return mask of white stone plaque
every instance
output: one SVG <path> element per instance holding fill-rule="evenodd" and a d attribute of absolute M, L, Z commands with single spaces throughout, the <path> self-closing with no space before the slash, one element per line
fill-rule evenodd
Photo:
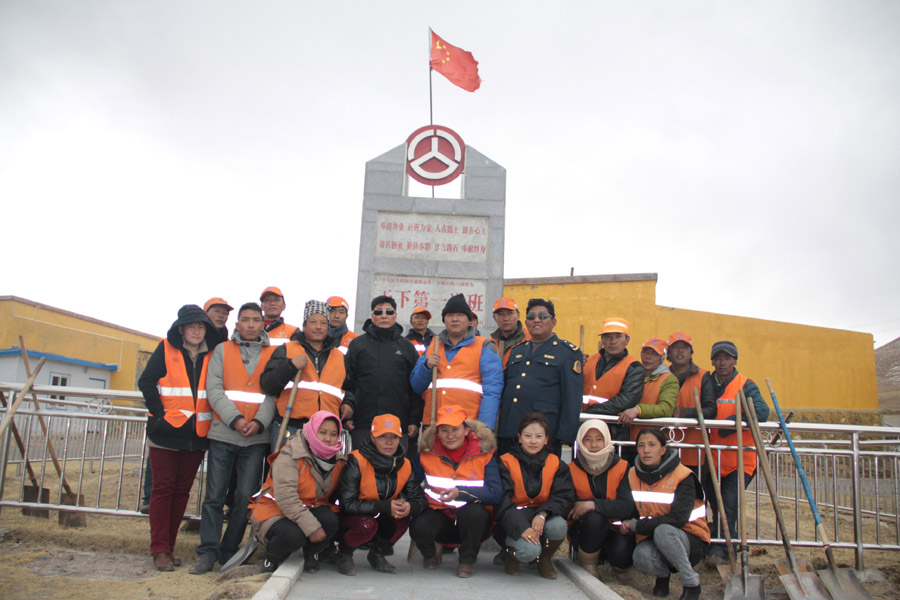
<path fill-rule="evenodd" d="M 489 218 L 483 217 L 418 213 L 378 212 L 376 220 L 376 233 L 375 256 L 389 258 L 435 260 L 474 263 L 487 263 Z"/>
<path fill-rule="evenodd" d="M 374 274 L 372 297 L 383 294 L 394 298 L 397 303 L 398 321 L 408 331 L 411 311 L 420 306 L 426 307 L 433 316 L 429 326 L 435 329 L 443 329 L 441 311 L 450 297 L 460 293 L 464 295 L 472 310 L 478 318 L 480 327 L 484 327 L 487 314 L 486 293 L 486 280 Z"/>

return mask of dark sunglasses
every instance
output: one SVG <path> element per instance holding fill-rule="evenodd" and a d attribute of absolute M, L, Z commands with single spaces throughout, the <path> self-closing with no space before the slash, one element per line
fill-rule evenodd
<path fill-rule="evenodd" d="M 526 316 L 526 320 L 544 320 L 552 318 L 549 313 L 528 313 Z"/>
<path fill-rule="evenodd" d="M 371 313 L 376 316 L 381 316 L 382 314 L 386 314 L 390 316 L 394 315 L 396 311 L 392 309 L 379 309 L 371 311 L 373 312 Z"/>

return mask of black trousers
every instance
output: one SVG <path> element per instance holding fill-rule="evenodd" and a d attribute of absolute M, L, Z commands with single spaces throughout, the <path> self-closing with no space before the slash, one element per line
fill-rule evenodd
<path fill-rule="evenodd" d="M 608 519 L 596 511 L 592 511 L 585 514 L 571 525 L 569 529 L 569 535 L 580 551 L 587 553 L 601 551 L 601 555 L 612 566 L 623 569 L 632 565 L 632 555 L 636 544 L 634 535 L 623 535 L 610 523 Z"/>
<path fill-rule="evenodd" d="M 434 557 L 436 552 L 435 543 L 459 546 L 459 562 L 463 564 L 475 564 L 481 543 L 489 537 L 491 532 L 491 514 L 485 506 L 479 503 L 468 503 L 457 511 L 455 520 L 444 511 L 427 508 L 414 519 L 410 526 L 410 535 L 424 558 Z"/>
<path fill-rule="evenodd" d="M 287 518 L 278 519 L 270 528 L 266 535 L 266 548 L 265 557 L 278 566 L 291 554 L 300 548 L 304 548 L 304 554 L 309 555 L 317 553 L 332 543 L 339 527 L 339 517 L 327 506 L 317 506 L 309 509 L 319 522 L 326 534 L 326 539 L 319 543 L 314 544 L 308 543 L 308 539 L 296 523 Z"/>

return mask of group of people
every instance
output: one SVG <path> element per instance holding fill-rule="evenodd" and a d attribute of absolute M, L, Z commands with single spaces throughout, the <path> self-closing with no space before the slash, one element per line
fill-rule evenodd
<path fill-rule="evenodd" d="M 318 570 L 321 561 L 335 564 L 340 574 L 355 575 L 353 552 L 362 546 L 373 569 L 390 574 L 393 544 L 408 530 L 427 570 L 439 567 L 446 547 L 459 548 L 457 576 L 471 577 L 481 544 L 493 534 L 503 550 L 493 560 L 515 575 L 521 562 L 536 561 L 542 577 L 556 578 L 551 558 L 567 536 L 577 551 L 579 563 L 594 576 L 603 559 L 624 579 L 630 566 L 657 577 L 654 596 L 667 596 L 670 572 L 680 573 L 685 598 L 699 598 L 699 577 L 693 567 L 705 557 L 724 562 L 725 547 L 711 544 L 705 502 L 713 502 L 712 532 L 718 528 L 710 473 L 719 473 L 728 528 L 736 533 L 737 484 L 747 485 L 756 471 L 755 453 L 747 451 L 742 482 L 733 450 L 721 450 L 705 474 L 703 455 L 694 448 L 669 448 L 666 435 L 645 420 L 663 417 L 696 418 L 695 392 L 705 419 L 734 420 L 737 391 L 743 389 L 763 422 L 769 413 L 756 385 L 736 371 L 737 347 L 727 340 L 712 345 L 710 373 L 694 364 L 692 338 L 683 331 L 645 341 L 637 358 L 628 353 L 630 323 L 619 317 L 604 319 L 598 353 L 589 356 L 555 334 L 556 314 L 552 300 L 529 299 L 524 326 L 515 300 L 500 297 L 492 307 L 497 329 L 488 337 L 480 336 L 477 319 L 462 294 L 450 297 L 440 314 L 445 328 L 437 335 L 428 326 L 432 316 L 425 306 L 413 311 L 407 335 L 397 321 L 397 303 L 389 296 L 374 297 L 361 336 L 347 330 L 348 302 L 339 297 L 305 303 L 302 327 L 287 325 L 281 317 L 286 305 L 279 287 L 268 287 L 255 302 L 241 305 L 231 337 L 224 327 L 232 307 L 221 298 L 183 307 L 138 381 L 149 410 L 148 435 L 153 482 L 149 506 L 152 557 L 158 570 L 171 570 L 182 563 L 172 552 L 195 474 L 208 451 L 206 492 L 201 511 L 201 541 L 191 573 L 204 574 L 236 553 L 248 523 L 265 548 L 263 570 L 272 571 L 294 551 L 304 551 L 306 572 Z M 734 430 L 718 429 L 711 443 L 734 446 Z M 562 444 L 574 447 L 571 465 L 560 459 Z M 698 443 L 698 432 L 688 428 L 684 443 Z M 353 451 L 346 455 L 341 437 L 348 431 Z M 615 416 L 610 425 L 582 413 Z M 231 508 L 224 536 L 222 531 L 226 502 Z"/>

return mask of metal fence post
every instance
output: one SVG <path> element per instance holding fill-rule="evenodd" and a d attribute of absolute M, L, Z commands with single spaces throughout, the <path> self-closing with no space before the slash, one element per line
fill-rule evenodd
<path fill-rule="evenodd" d="M 852 479 L 853 499 L 854 527 L 854 532 L 856 547 L 856 569 L 860 571 L 864 570 L 863 539 L 862 519 L 861 506 L 861 486 L 859 473 L 860 467 L 860 459 L 859 432 L 853 432 L 851 436 L 853 459 Z"/>

